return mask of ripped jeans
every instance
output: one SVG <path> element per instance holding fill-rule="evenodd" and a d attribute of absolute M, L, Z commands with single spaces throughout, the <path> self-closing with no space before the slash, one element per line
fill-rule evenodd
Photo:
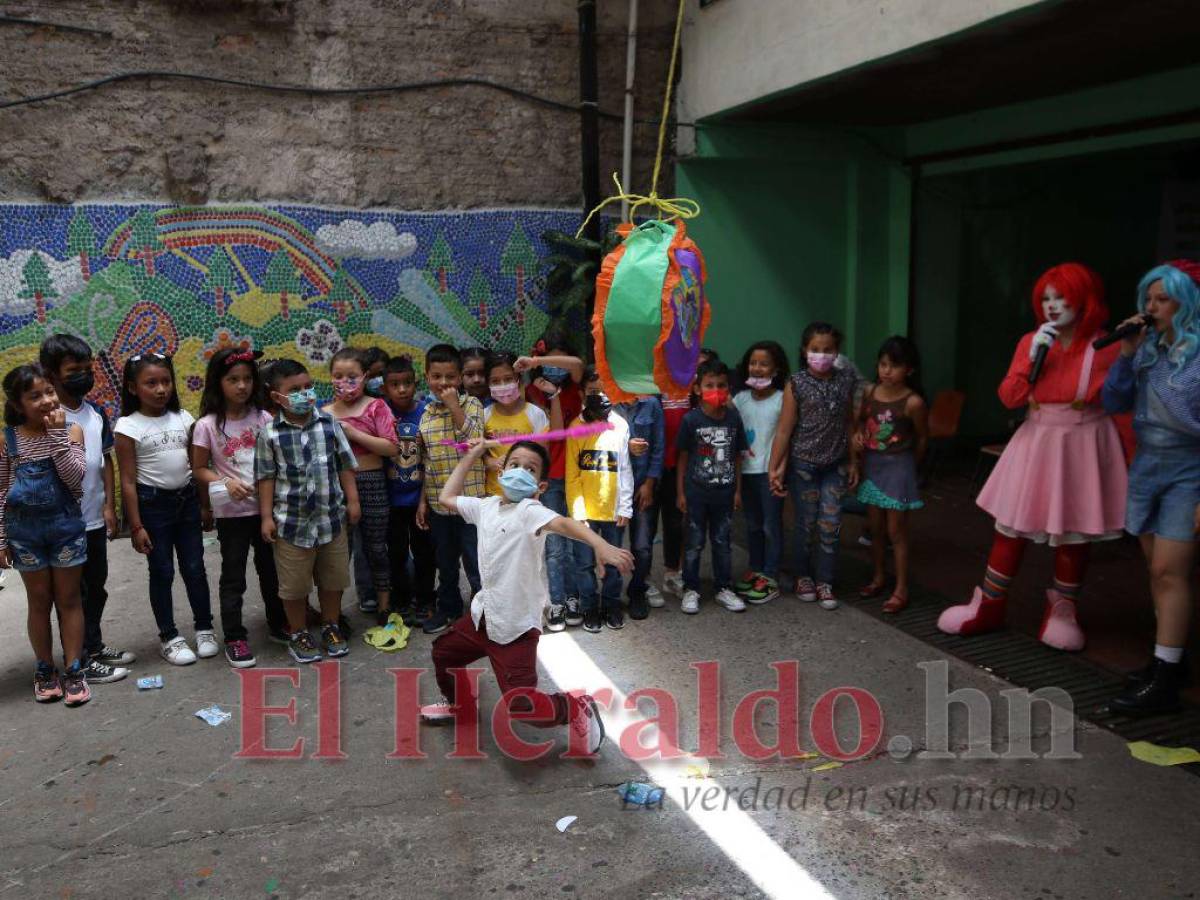
<path fill-rule="evenodd" d="M 818 583 L 832 585 L 835 576 L 842 515 L 842 502 L 847 490 L 847 465 L 845 460 L 826 466 L 810 465 L 793 459 L 791 463 L 790 491 L 797 516 L 795 532 L 795 551 L 794 568 L 798 577 L 811 577 Z M 816 564 L 812 563 L 812 546 L 817 543 Z"/>

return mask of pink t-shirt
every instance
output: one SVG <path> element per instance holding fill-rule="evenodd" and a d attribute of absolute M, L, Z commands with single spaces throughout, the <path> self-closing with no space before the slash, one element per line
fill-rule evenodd
<path fill-rule="evenodd" d="M 368 435 L 392 441 L 395 444 L 398 440 L 396 430 L 396 420 L 386 402 L 381 399 L 374 399 L 358 416 L 350 416 L 337 420 Z M 369 450 L 351 440 L 351 448 L 356 457 L 371 454 Z"/>
<path fill-rule="evenodd" d="M 193 444 L 208 448 L 210 455 L 210 466 L 223 478 L 235 478 L 255 488 L 254 465 L 255 447 L 259 431 L 272 420 L 270 414 L 256 409 L 247 417 L 240 419 L 226 419 L 218 430 L 215 414 L 206 415 L 196 422 L 193 434 Z M 220 505 L 213 503 L 214 517 L 225 518 L 251 516 L 260 513 L 256 494 L 252 494 L 248 499 Z"/>

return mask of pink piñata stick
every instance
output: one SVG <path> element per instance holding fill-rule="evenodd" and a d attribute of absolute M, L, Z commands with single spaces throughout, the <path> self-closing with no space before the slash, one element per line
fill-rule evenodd
<path fill-rule="evenodd" d="M 562 441 L 572 437 L 580 437 L 600 433 L 611 429 L 615 426 L 608 422 L 596 422 L 553 431 L 534 433 L 502 436 L 494 439 L 499 444 L 511 444 L 527 440 L 542 442 Z M 457 442 L 452 439 L 444 439 L 437 442 L 442 446 L 453 446 L 459 450 L 469 450 L 469 444 L 464 442 Z"/>

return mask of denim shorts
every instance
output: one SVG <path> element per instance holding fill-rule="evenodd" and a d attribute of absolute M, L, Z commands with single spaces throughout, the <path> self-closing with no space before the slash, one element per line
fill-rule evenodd
<path fill-rule="evenodd" d="M 87 559 L 87 541 L 85 524 L 77 509 L 73 511 L 63 510 L 50 515 L 9 519 L 7 523 L 8 542 L 13 568 L 19 571 L 39 571 L 48 568 L 67 568 L 83 565 Z"/>
<path fill-rule="evenodd" d="M 1150 534 L 1170 540 L 1191 541 L 1195 539 L 1195 513 L 1200 500 L 1200 454 L 1195 447 L 1164 449 L 1145 447 L 1138 450 L 1130 470 L 1126 515 L 1126 530 L 1135 535 Z"/>

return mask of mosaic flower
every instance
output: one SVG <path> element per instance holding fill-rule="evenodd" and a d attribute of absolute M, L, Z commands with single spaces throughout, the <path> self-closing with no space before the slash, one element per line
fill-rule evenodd
<path fill-rule="evenodd" d="M 199 392 L 203 389 L 204 382 L 203 377 L 196 375 L 189 375 L 185 382 L 188 390 L 194 392 Z"/>
<path fill-rule="evenodd" d="M 212 342 L 205 345 L 203 352 L 203 358 L 207 360 L 220 350 L 231 347 L 243 350 L 253 350 L 253 340 L 250 336 L 235 335 L 226 329 L 218 329 L 214 333 Z"/>
<path fill-rule="evenodd" d="M 311 328 L 300 328 L 297 334 L 296 342 L 307 359 L 312 363 L 325 363 L 345 344 L 335 325 L 328 320 L 318 319 Z"/>

